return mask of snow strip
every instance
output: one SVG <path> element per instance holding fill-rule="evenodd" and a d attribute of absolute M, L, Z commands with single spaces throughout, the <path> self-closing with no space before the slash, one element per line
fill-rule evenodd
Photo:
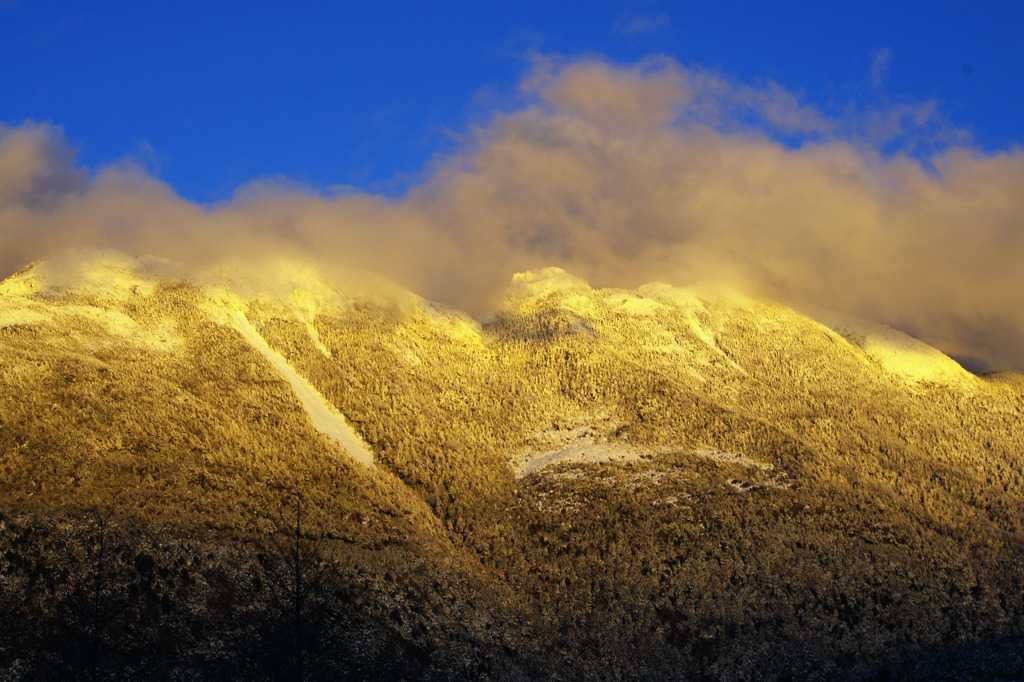
<path fill-rule="evenodd" d="M 373 466 L 373 455 L 359 436 L 340 413 L 305 379 L 297 373 L 283 356 L 272 349 L 241 312 L 237 312 L 234 316 L 236 327 L 251 346 L 260 352 L 287 381 L 291 386 L 296 396 L 318 430 L 338 442 L 354 459 L 368 466 Z"/>
<path fill-rule="evenodd" d="M 642 460 L 647 452 L 622 441 L 598 439 L 593 436 L 583 436 L 591 430 L 587 425 L 561 434 L 552 438 L 561 446 L 547 451 L 528 451 L 519 455 L 512 463 L 517 478 L 521 479 L 556 463 L 566 461 L 578 464 L 586 463 L 623 462 Z M 553 432 L 547 432 L 548 437 L 554 436 Z"/>

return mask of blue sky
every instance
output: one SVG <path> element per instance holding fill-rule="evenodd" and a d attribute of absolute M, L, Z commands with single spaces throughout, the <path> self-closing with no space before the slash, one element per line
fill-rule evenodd
<path fill-rule="evenodd" d="M 28 120 L 61 125 L 81 164 L 94 169 L 129 155 L 189 200 L 207 202 L 228 199 L 239 186 L 262 176 L 284 177 L 317 189 L 346 185 L 395 196 L 421 179 L 428 160 L 451 150 L 470 125 L 522 105 L 516 87 L 535 53 L 573 57 L 597 54 L 614 63 L 628 64 L 655 54 L 753 85 L 772 81 L 822 110 L 838 111 L 884 100 L 936 101 L 942 112 L 982 150 L 1005 149 L 1024 141 L 1024 8 L 1011 2 L 691 2 L 337 2 L 168 2 L 0 0 L 0 121 L 14 127 Z"/>

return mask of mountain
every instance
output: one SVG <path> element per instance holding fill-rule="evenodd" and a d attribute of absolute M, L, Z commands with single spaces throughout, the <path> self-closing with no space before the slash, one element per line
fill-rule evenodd
<path fill-rule="evenodd" d="M 885 327 L 822 310 L 798 311 L 721 288 L 596 289 L 556 267 L 516 275 L 494 317 L 484 323 L 367 275 L 330 278 L 288 261 L 226 265 L 197 274 L 163 261 L 99 251 L 33 264 L 0 283 L 0 603 L 0 670 L 8 679 L 358 679 L 387 677 L 435 679 L 884 679 L 1024 675 L 1019 646 L 1024 640 L 1024 377 L 1011 371 L 976 377 L 933 348 Z"/>

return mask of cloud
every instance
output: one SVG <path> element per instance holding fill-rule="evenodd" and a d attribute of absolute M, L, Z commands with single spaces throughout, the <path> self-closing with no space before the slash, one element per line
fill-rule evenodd
<path fill-rule="evenodd" d="M 829 134 L 834 132 L 835 125 L 826 119 L 815 107 L 800 102 L 799 98 L 772 81 L 761 87 L 747 86 L 736 88 L 732 98 L 737 106 L 742 106 L 759 115 L 765 123 L 784 134 Z"/>
<path fill-rule="evenodd" d="M 654 279 L 681 285 L 722 277 L 767 296 L 832 307 L 899 327 L 949 353 L 983 365 L 1024 368 L 1024 313 L 1018 299 L 1024 288 L 1024 152 L 982 153 L 954 130 L 940 139 L 930 127 L 940 113 L 907 101 L 890 110 L 862 108 L 829 115 L 776 84 L 744 84 L 661 57 L 621 66 L 596 58 L 537 57 L 522 83 L 520 104 L 467 132 L 458 152 L 436 160 L 423 182 L 396 200 L 350 190 L 330 197 L 285 182 L 264 180 L 239 189 L 233 200 L 210 208 L 190 204 L 134 163 L 121 163 L 92 173 L 79 168 L 58 127 L 30 124 L 0 129 L 0 272 L 6 274 L 65 245 L 112 246 L 138 255 L 154 254 L 201 265 L 232 255 L 247 257 L 286 252 L 329 269 L 353 265 L 372 270 L 429 297 L 486 315 L 515 271 L 557 264 L 599 286 L 635 286 Z M 914 155 L 921 125 L 933 141 L 926 156 Z M 876 113 L 889 128 L 873 139 Z"/>
<path fill-rule="evenodd" d="M 32 209 L 43 209 L 52 205 L 60 199 L 82 187 L 86 178 L 83 172 L 73 167 L 74 152 L 63 140 L 60 130 L 44 124 L 27 124 L 15 129 L 0 123 L 0 209 L 7 206 L 18 205 Z"/>
<path fill-rule="evenodd" d="M 651 15 L 635 15 L 625 16 L 616 21 L 613 27 L 613 33 L 629 36 L 656 32 L 671 27 L 671 18 L 666 13 L 656 13 Z"/>
<path fill-rule="evenodd" d="M 882 48 L 876 52 L 873 56 L 870 72 L 870 82 L 873 90 L 880 91 L 884 82 L 888 77 L 889 65 L 892 59 L 892 51 L 888 48 Z"/>
<path fill-rule="evenodd" d="M 673 61 L 663 58 L 649 59 L 629 68 L 614 68 L 603 61 L 588 59 L 565 63 L 549 58 L 537 58 L 532 76 L 524 81 L 523 89 L 540 95 L 546 105 L 552 109 L 609 130 L 649 129 L 666 125 L 678 117 L 694 97 L 685 70 Z"/>

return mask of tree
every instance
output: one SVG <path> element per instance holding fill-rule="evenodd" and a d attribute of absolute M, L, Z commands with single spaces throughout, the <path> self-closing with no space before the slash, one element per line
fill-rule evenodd
<path fill-rule="evenodd" d="M 260 659 L 266 671 L 278 679 L 306 680 L 338 676 L 338 663 L 331 654 L 332 645 L 338 637 L 346 617 L 338 588 L 333 555 L 322 532 L 304 527 L 302 495 L 295 493 L 294 519 L 287 521 L 282 512 L 276 532 L 264 537 L 264 548 L 258 555 L 260 581 L 267 600 L 262 626 L 257 637 Z"/>
<path fill-rule="evenodd" d="M 6 672 L 10 678 L 87 680 L 152 679 L 167 671 L 166 663 L 179 660 L 181 639 L 173 621 L 160 610 L 161 603 L 173 609 L 173 598 L 154 576 L 156 564 L 136 526 L 112 521 L 100 512 L 90 512 L 88 519 L 23 520 L 20 530 L 5 537 L 0 545 L 0 565 L 7 573 L 0 581 L 0 606 L 4 606 L 1 630 L 6 631 L 9 662 L 0 662 L 0 670 L 16 663 L 19 673 Z"/>

